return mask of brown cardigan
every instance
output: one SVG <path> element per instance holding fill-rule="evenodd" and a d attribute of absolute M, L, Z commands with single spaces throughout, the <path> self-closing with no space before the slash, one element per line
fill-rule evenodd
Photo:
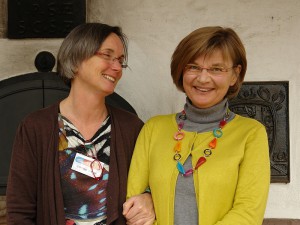
<path fill-rule="evenodd" d="M 58 145 L 58 103 L 30 114 L 20 124 L 16 134 L 15 142 L 14 142 L 7 188 L 7 212 L 9 225 L 27 225 L 31 224 L 44 225 L 65 225 L 65 219 L 63 199 L 60 180 Z M 107 105 L 108 110 L 112 120 L 110 168 L 107 190 L 107 225 L 126 225 L 125 219 L 122 215 L 122 206 L 126 198 L 127 178 L 130 162 L 136 139 L 143 123 L 137 116 L 128 112 Z"/>

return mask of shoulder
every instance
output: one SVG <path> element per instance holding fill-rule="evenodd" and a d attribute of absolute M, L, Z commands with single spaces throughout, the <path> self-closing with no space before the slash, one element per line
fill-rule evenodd
<path fill-rule="evenodd" d="M 40 109 L 30 113 L 22 119 L 21 124 L 24 125 L 32 127 L 41 126 L 44 128 L 45 127 L 47 127 L 47 124 L 55 124 L 53 123 L 56 119 L 57 121 L 58 109 L 58 104 L 60 103 L 56 103 L 54 104 L 53 104 L 44 108 Z"/>
<path fill-rule="evenodd" d="M 255 119 L 243 116 L 236 114 L 234 119 L 237 123 L 241 124 L 239 123 L 243 124 L 247 124 L 251 126 L 256 126 L 260 127 L 261 126 L 265 126 L 262 123 Z"/>
<path fill-rule="evenodd" d="M 228 124 L 231 124 L 231 128 L 237 131 L 242 135 L 246 133 L 250 134 L 249 135 L 253 134 L 254 135 L 261 135 L 266 133 L 266 129 L 264 125 L 259 121 L 255 119 L 246 117 L 240 115 L 236 115 L 234 119 Z"/>
<path fill-rule="evenodd" d="M 58 104 L 55 104 L 48 107 L 40 109 L 29 114 L 22 119 L 17 128 L 15 135 L 15 141 L 17 142 L 21 140 L 26 136 L 27 140 L 34 141 L 39 139 L 40 140 L 45 140 L 47 144 L 53 132 L 58 124 Z"/>
<path fill-rule="evenodd" d="M 147 122 L 147 123 L 151 123 L 162 122 L 169 121 L 173 119 L 174 119 L 176 114 L 166 114 L 164 115 L 157 115 L 150 118 Z"/>
<path fill-rule="evenodd" d="M 175 118 L 176 114 L 168 114 L 164 115 L 158 115 L 150 118 L 145 124 L 147 126 L 153 126 L 158 127 L 156 126 L 163 127 L 168 127 L 173 126 L 176 122 Z"/>

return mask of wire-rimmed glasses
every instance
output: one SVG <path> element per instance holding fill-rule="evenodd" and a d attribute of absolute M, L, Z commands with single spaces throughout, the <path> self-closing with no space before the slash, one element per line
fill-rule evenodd
<path fill-rule="evenodd" d="M 102 52 L 98 51 L 94 54 L 99 56 L 103 59 L 107 61 L 112 64 L 117 60 L 117 61 L 123 69 L 126 69 L 128 66 L 126 62 L 125 63 L 125 58 L 124 56 L 118 57 L 119 58 L 113 56 L 112 54 L 104 52 Z"/>
<path fill-rule="evenodd" d="M 230 70 L 236 67 L 236 66 L 225 68 L 227 67 L 219 66 L 212 66 L 208 68 L 202 67 L 198 65 L 194 64 L 187 64 L 185 67 L 185 72 L 190 75 L 198 75 L 202 73 L 204 69 L 210 74 L 213 75 L 221 75 L 228 72 Z"/>

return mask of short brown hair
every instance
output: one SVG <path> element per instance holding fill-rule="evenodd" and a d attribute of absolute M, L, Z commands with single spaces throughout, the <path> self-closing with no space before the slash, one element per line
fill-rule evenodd
<path fill-rule="evenodd" d="M 111 33 L 115 33 L 121 40 L 123 44 L 124 50 L 125 62 L 128 58 L 127 49 L 127 37 L 122 32 L 121 28 L 117 26 L 111 26 L 106 24 L 96 23 L 86 23 L 78 26 L 73 29 L 67 36 L 62 43 L 58 53 L 57 60 L 57 70 L 58 74 L 62 77 L 66 84 L 70 85 L 70 81 L 74 78 L 74 74 L 77 70 L 78 66 L 85 60 L 93 56 L 100 47 L 105 40 Z"/>
<path fill-rule="evenodd" d="M 235 85 L 231 86 L 228 91 L 225 97 L 230 98 L 228 99 L 235 97 L 238 93 L 244 79 L 247 68 L 247 64 L 246 53 L 244 46 L 242 42 L 234 30 L 230 28 L 225 28 L 216 26 L 214 27 L 203 27 L 196 30 L 192 32 L 181 41 L 176 48 L 172 56 L 171 63 L 171 74 L 173 81 L 176 86 L 180 91 L 185 92 L 183 86 L 183 73 L 186 65 L 194 60 L 198 57 L 202 55 L 206 56 L 211 54 L 217 49 L 221 50 L 224 59 L 228 59 L 231 58 L 234 66 L 241 65 L 241 70 L 236 82 Z"/>

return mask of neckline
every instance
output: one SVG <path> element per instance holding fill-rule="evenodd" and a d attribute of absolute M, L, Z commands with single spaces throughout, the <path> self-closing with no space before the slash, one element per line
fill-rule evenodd
<path fill-rule="evenodd" d="M 187 132 L 195 132 L 200 133 L 205 132 L 209 132 L 216 128 L 219 124 L 219 123 L 223 118 L 226 112 L 226 111 L 229 107 L 228 100 L 225 98 L 223 101 L 216 105 L 212 107 L 205 109 L 201 109 L 194 106 L 192 104 L 188 98 L 186 98 L 186 102 L 184 106 L 184 109 L 187 116 L 187 120 L 185 121 L 184 126 L 182 129 Z M 235 114 L 234 113 L 230 111 L 229 115 L 228 122 L 232 120 L 235 116 Z M 175 116 L 176 127 L 178 123 L 180 119 L 179 120 L 180 113 L 177 113 Z"/>
<path fill-rule="evenodd" d="M 185 136 L 185 132 L 182 130 L 187 119 L 188 118 L 184 109 L 178 116 L 179 120 L 177 123 L 177 130 L 174 135 L 173 137 L 176 142 L 174 147 L 173 149 L 175 153 L 172 160 L 176 161 L 176 166 L 179 172 L 182 176 L 187 177 L 191 176 L 197 169 L 207 161 L 207 158 L 211 156 L 213 152 L 212 150 L 216 148 L 217 146 L 217 139 L 221 138 L 223 135 L 223 130 L 222 132 L 223 127 L 227 124 L 229 117 L 230 109 L 227 107 L 222 119 L 218 122 L 218 127 L 214 128 L 212 132 L 213 138 L 208 144 L 208 145 L 203 151 L 203 155 L 199 157 L 196 164 L 194 168 L 191 168 L 187 170 L 186 171 L 183 165 L 180 161 L 182 157 L 180 153 L 182 148 L 182 140 L 183 140 Z M 191 151 L 195 147 L 193 143 Z"/>
<path fill-rule="evenodd" d="M 224 99 L 224 100 L 217 104 L 211 107 L 202 109 L 203 108 L 198 108 L 194 106 L 188 98 L 186 98 L 186 102 L 184 106 L 184 110 L 189 121 L 193 123 L 196 123 L 205 124 L 218 122 L 223 119 L 224 116 L 229 106 L 227 98 Z"/>

